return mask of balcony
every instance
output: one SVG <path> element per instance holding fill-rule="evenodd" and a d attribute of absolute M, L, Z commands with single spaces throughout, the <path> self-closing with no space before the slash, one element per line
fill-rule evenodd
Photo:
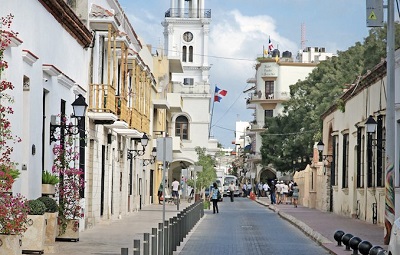
<path fill-rule="evenodd" d="M 193 85 L 184 85 L 180 82 L 174 82 L 173 85 L 173 91 L 174 93 L 189 94 L 210 94 L 210 86 L 209 84 L 201 83 L 197 83 Z"/>
<path fill-rule="evenodd" d="M 258 104 L 262 106 L 264 110 L 271 110 L 276 108 L 276 105 L 284 102 L 289 100 L 290 98 L 290 93 L 288 92 L 275 92 L 264 94 L 263 92 L 259 91 L 258 93 L 254 93 L 250 94 L 250 99 L 247 104 Z"/>
<path fill-rule="evenodd" d="M 252 132 L 257 133 L 262 132 L 266 130 L 263 126 L 264 125 L 251 123 L 249 131 Z"/>
<path fill-rule="evenodd" d="M 165 17 L 168 18 L 211 18 L 211 9 L 201 9 L 195 10 L 197 9 L 179 8 L 169 8 L 165 13 Z"/>
<path fill-rule="evenodd" d="M 104 84 L 90 84 L 89 94 L 88 117 L 91 119 L 95 120 L 95 123 L 102 124 L 108 124 L 112 123 L 118 119 L 116 108 L 116 102 L 115 89 L 112 85 Z"/>

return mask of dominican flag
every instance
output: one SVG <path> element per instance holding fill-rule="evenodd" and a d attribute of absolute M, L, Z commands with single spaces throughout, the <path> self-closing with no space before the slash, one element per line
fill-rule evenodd
<path fill-rule="evenodd" d="M 269 37 L 268 51 L 268 53 L 271 53 L 274 49 L 274 47 Z"/>
<path fill-rule="evenodd" d="M 219 101 L 223 98 L 222 97 L 226 96 L 227 92 L 226 90 L 222 90 L 217 87 L 215 87 L 214 102 L 221 102 Z"/>

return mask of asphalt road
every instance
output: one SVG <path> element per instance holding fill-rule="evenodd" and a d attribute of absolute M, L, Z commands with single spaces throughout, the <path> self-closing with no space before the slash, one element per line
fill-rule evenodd
<path fill-rule="evenodd" d="M 222 254 L 253 254 L 284 255 L 288 254 L 305 255 L 319 255 L 330 254 L 325 249 L 317 244 L 296 227 L 292 225 L 267 208 L 246 198 L 236 198 L 233 203 L 229 201 L 229 198 L 224 198 L 224 202 L 219 203 L 219 214 L 213 214 L 212 210 L 205 210 L 205 216 L 193 230 L 185 242 L 180 248 L 177 253 L 181 255 Z"/>

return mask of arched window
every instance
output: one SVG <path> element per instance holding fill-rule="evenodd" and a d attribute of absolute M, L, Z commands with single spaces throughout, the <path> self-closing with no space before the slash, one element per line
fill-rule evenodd
<path fill-rule="evenodd" d="M 189 62 L 193 62 L 193 46 L 189 46 Z"/>
<path fill-rule="evenodd" d="M 180 116 L 176 118 L 175 125 L 175 136 L 176 136 L 181 138 L 181 140 L 187 140 L 189 139 L 188 135 L 189 131 L 189 126 L 188 119 L 184 116 Z"/>
<path fill-rule="evenodd" d="M 182 53 L 182 62 L 186 62 L 187 54 L 187 47 L 185 46 L 183 46 Z"/>

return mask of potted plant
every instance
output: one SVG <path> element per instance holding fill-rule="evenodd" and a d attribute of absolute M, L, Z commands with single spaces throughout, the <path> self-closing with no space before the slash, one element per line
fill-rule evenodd
<path fill-rule="evenodd" d="M 43 196 L 38 198 L 38 200 L 44 203 L 46 207 L 45 218 L 46 216 L 47 221 L 45 239 L 45 249 L 49 250 L 54 246 L 56 237 L 57 237 L 58 231 L 57 219 L 58 213 L 58 205 L 56 201 L 53 198 L 45 196 Z"/>
<path fill-rule="evenodd" d="M 46 225 L 46 219 L 44 215 L 46 210 L 46 206 L 42 201 L 38 200 L 28 200 L 27 203 L 29 209 L 28 212 L 28 227 L 22 238 L 22 251 L 23 253 L 27 252 L 31 253 L 35 252 L 44 253 L 44 245 Z"/>
<path fill-rule="evenodd" d="M 25 199 L 22 195 L 18 194 L 14 196 L 0 191 L 0 241 L 3 245 L 1 247 L 1 252 L 8 255 L 21 254 L 22 250 L 20 244 L 21 235 L 25 232 L 27 228 L 28 218 L 28 213 L 29 209 Z"/>
<path fill-rule="evenodd" d="M 42 174 L 42 195 L 53 195 L 56 193 L 55 189 L 55 185 L 59 183 L 59 179 L 57 175 L 53 175 L 53 174 L 47 171 L 43 171 Z"/>

